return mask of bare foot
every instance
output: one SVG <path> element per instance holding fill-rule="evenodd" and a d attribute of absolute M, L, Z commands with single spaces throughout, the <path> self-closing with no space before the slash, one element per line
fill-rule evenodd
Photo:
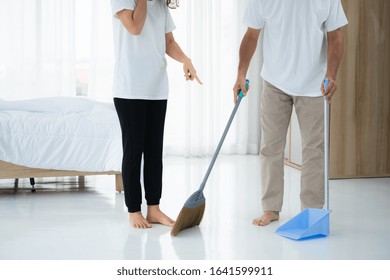
<path fill-rule="evenodd" d="M 265 226 L 269 224 L 273 221 L 277 221 L 279 218 L 279 213 L 275 211 L 265 211 L 263 215 L 259 218 L 253 220 L 253 224 L 256 225 L 261 226 Z"/>
<path fill-rule="evenodd" d="M 138 228 L 142 229 L 151 228 L 152 226 L 143 216 L 141 212 L 135 212 L 133 213 L 129 213 L 129 219 L 131 224 L 134 228 Z"/>
<path fill-rule="evenodd" d="M 173 227 L 175 222 L 176 221 L 174 221 L 163 213 L 160 209 L 158 205 L 151 205 L 153 206 L 148 206 L 148 211 L 147 218 L 146 218 L 148 222 L 153 223 L 157 223 Z"/>

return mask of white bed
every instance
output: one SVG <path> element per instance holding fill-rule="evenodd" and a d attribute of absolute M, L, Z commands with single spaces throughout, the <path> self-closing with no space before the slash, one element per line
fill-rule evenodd
<path fill-rule="evenodd" d="M 93 101 L 87 98 L 75 97 L 54 97 L 19 101 L 8 101 L 0 100 L 0 179 L 31 177 L 31 174 L 25 171 L 21 172 L 20 168 L 32 171 L 35 177 L 52 177 L 49 171 L 66 176 L 73 174 L 79 176 L 93 174 L 117 174 L 117 190 L 121 190 L 120 174 L 122 154 L 120 125 L 113 104 Z"/>

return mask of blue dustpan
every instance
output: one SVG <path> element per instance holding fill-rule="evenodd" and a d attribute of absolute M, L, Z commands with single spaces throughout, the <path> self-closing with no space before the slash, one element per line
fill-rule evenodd
<path fill-rule="evenodd" d="M 326 196 L 327 210 L 321 209 L 307 208 L 284 224 L 277 229 L 276 233 L 280 235 L 291 239 L 298 240 L 308 239 L 320 237 L 325 237 L 329 235 L 329 218 L 330 214 L 329 207 L 329 135 L 329 106 L 328 101 L 324 98 L 324 154 L 325 168 L 324 185 Z M 326 89 L 329 80 L 325 79 L 324 82 L 324 89 Z"/>
<path fill-rule="evenodd" d="M 329 221 L 330 211 L 328 210 L 311 208 L 307 208 L 284 224 L 277 229 L 276 233 L 280 235 L 291 239 L 298 240 L 313 238 L 321 237 L 325 237 L 329 235 Z"/>

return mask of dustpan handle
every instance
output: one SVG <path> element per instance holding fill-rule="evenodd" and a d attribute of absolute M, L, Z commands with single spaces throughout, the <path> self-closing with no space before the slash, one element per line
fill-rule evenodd
<path fill-rule="evenodd" d="M 329 123 L 329 103 L 326 98 L 325 96 L 324 99 L 324 185 L 326 200 L 326 209 L 329 210 L 329 128 L 330 130 Z M 328 79 L 324 79 L 324 91 L 327 87 L 328 83 Z"/>
<path fill-rule="evenodd" d="M 214 165 L 219 153 L 227 134 L 233 120 L 244 95 L 241 90 L 240 90 L 238 94 L 238 98 L 225 129 L 214 154 L 212 160 L 204 177 L 199 189 L 201 192 L 204 189 L 209 176 Z M 247 90 L 249 85 L 249 80 L 246 80 L 246 84 L 245 86 Z"/>

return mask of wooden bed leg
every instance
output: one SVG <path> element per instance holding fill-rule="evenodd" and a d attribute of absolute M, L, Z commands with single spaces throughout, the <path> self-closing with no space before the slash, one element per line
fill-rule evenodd
<path fill-rule="evenodd" d="M 79 188 L 85 188 L 85 176 L 78 176 L 78 184 Z"/>
<path fill-rule="evenodd" d="M 123 187 L 122 174 L 115 174 L 116 188 L 116 192 L 117 190 L 120 194 L 123 190 Z"/>

